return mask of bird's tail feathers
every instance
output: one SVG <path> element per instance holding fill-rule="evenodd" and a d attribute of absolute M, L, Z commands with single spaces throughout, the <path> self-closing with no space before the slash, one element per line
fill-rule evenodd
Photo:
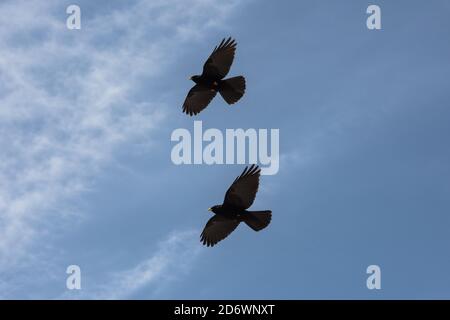
<path fill-rule="evenodd" d="M 233 77 L 222 81 L 220 87 L 219 92 L 225 101 L 229 104 L 233 104 L 239 100 L 243 96 L 245 92 L 246 86 L 245 78 L 242 76 L 236 76 L 238 77 Z"/>
<path fill-rule="evenodd" d="M 269 209 L 265 211 L 251 211 L 246 213 L 243 219 L 243 220 L 249 227 L 256 231 L 259 231 L 263 229 L 268 226 L 271 221 L 272 213 Z"/>

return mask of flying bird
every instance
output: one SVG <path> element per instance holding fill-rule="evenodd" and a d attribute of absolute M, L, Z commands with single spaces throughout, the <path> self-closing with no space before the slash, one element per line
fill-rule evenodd
<path fill-rule="evenodd" d="M 195 84 L 188 93 L 183 105 L 183 112 L 191 116 L 196 115 L 205 109 L 218 92 L 229 105 L 233 104 L 239 100 L 244 94 L 246 86 L 245 79 L 243 76 L 234 77 L 223 80 L 228 73 L 233 62 L 237 43 L 230 37 L 227 39 L 223 39 L 219 45 L 217 45 L 203 66 L 203 71 L 201 75 L 195 75 L 190 78 Z"/>
<path fill-rule="evenodd" d="M 260 211 L 250 211 L 246 210 L 253 204 L 258 189 L 260 174 L 260 168 L 254 164 L 250 168 L 246 167 L 240 176 L 238 176 L 226 192 L 224 201 L 222 205 L 215 205 L 207 210 L 212 211 L 215 215 L 208 221 L 201 235 L 201 242 L 208 247 L 213 246 L 233 232 L 240 223 L 245 222 L 251 228 L 256 231 L 260 231 L 269 225 L 272 215 L 270 210 Z"/>

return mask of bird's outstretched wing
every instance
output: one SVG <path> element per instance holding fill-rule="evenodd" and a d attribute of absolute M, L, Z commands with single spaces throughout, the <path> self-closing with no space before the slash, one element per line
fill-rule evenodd
<path fill-rule="evenodd" d="M 201 235 L 201 241 L 204 245 L 212 247 L 220 241 L 227 237 L 230 233 L 234 231 L 238 225 L 239 225 L 240 221 L 227 218 L 219 215 L 216 215 L 210 219 L 207 223 Z"/>
<path fill-rule="evenodd" d="M 260 173 L 260 168 L 256 165 L 251 165 L 250 168 L 246 167 L 241 175 L 237 177 L 233 183 L 227 191 L 225 197 L 223 204 L 227 206 L 233 206 L 238 208 L 247 209 L 251 206 L 254 201 L 256 194 L 258 190 Z"/>
<path fill-rule="evenodd" d="M 183 104 L 183 112 L 190 115 L 190 116 L 195 115 L 202 111 L 205 107 L 206 108 L 211 101 L 215 96 L 218 92 L 212 90 L 206 86 L 202 85 L 196 84 L 189 92 Z"/>
<path fill-rule="evenodd" d="M 233 62 L 234 57 L 237 43 L 230 36 L 227 40 L 223 39 L 219 45 L 214 49 L 212 53 L 208 59 L 205 63 L 203 69 L 203 76 L 214 79 L 223 79 L 228 73 Z"/>

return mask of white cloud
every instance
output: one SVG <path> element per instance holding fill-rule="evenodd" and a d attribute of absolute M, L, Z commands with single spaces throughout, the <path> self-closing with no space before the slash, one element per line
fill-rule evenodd
<path fill-rule="evenodd" d="M 82 291 L 80 297 L 84 298 L 105 299 L 124 299 L 131 298 L 133 294 L 139 291 L 151 287 L 151 295 L 146 298 L 153 298 L 156 293 L 160 290 L 164 290 L 164 286 L 188 272 L 193 263 L 201 252 L 201 247 L 198 240 L 198 231 L 183 231 L 173 233 L 166 239 L 160 242 L 156 251 L 153 255 L 128 270 L 121 271 L 111 274 L 106 283 L 91 290 Z M 63 297 L 68 298 L 74 296 L 66 293 Z"/>
<path fill-rule="evenodd" d="M 66 30 L 64 9 L 58 0 L 33 2 L 13 0 L 0 3 L 0 15 L 9 19 L 0 19 L 0 270 L 10 268 L 31 254 L 30 247 L 49 231 L 50 225 L 45 222 L 51 219 L 53 227 L 61 222 L 66 211 L 70 212 L 67 201 L 89 188 L 89 183 L 106 163 L 114 159 L 116 150 L 131 142 L 151 139 L 152 130 L 160 125 L 168 111 L 163 104 L 137 100 L 134 94 L 141 86 L 142 79 L 157 79 L 180 54 L 179 48 L 191 40 L 202 36 L 212 27 L 220 25 L 236 5 L 236 1 L 215 2 L 202 0 L 185 1 L 175 0 L 136 1 L 119 10 L 99 10 L 87 20 L 82 3 L 82 30 Z M 161 253 L 137 268 L 135 272 L 143 272 L 147 284 L 157 272 L 159 267 L 168 265 L 172 256 Z M 126 282 L 122 287 L 140 287 L 141 283 Z M 167 248 L 170 252 L 173 240 L 169 240 Z M 152 93 L 157 102 L 160 93 Z"/>

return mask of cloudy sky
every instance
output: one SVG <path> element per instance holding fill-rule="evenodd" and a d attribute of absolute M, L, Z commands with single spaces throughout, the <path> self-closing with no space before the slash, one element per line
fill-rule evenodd
<path fill-rule="evenodd" d="M 450 253 L 450 188 L 449 109 L 450 5 L 447 0 L 417 1 L 306 0 L 281 2 L 250 0 L 217 1 L 191 0 L 78 1 L 82 16 L 82 30 L 66 29 L 66 9 L 73 1 L 33 1 L 7 0 L 0 3 L 0 223 L 0 298 L 82 299 L 105 299 L 338 298 L 450 298 Z M 198 236 L 210 215 L 206 208 L 221 202 L 227 187 L 242 170 L 243 165 L 175 166 L 170 159 L 172 131 L 179 128 L 193 129 L 193 119 L 181 113 L 181 105 L 191 84 L 186 78 L 200 71 L 205 58 L 219 41 L 230 34 L 238 40 L 238 51 L 230 75 L 246 75 L 248 92 L 238 104 L 230 108 L 218 97 L 198 118 L 205 128 L 280 128 L 280 169 L 277 175 L 263 176 L 254 209 L 272 209 L 272 224 L 257 234 L 242 224 L 230 237 L 212 249 L 201 246 Z M 382 31 L 369 31 L 366 26 L 366 8 L 377 3 L 382 9 Z M 66 289 L 66 267 L 73 264 L 81 266 L 82 290 Z M 382 290 L 366 289 L 366 267 L 373 264 L 381 266 Z"/>

